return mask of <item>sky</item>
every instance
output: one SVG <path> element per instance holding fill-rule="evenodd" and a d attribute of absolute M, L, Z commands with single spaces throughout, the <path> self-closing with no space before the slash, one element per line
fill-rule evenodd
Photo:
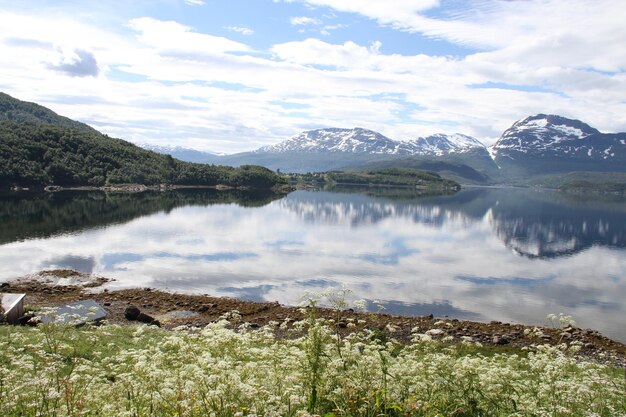
<path fill-rule="evenodd" d="M 604 132 L 626 132 L 626 0 L 111 0 L 0 0 L 0 90 L 22 100 L 34 101 L 68 117 L 87 123 L 104 133 L 136 143 L 177 146 L 222 153 L 237 153 L 280 142 L 305 130 L 327 127 L 361 127 L 375 130 L 395 140 L 407 140 L 436 133 L 470 134 L 489 146 L 516 121 L 538 113 L 556 114 L 584 121 Z"/>

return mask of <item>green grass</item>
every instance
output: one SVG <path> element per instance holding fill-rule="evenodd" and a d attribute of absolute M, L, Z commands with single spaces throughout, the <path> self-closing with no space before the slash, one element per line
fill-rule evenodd
<path fill-rule="evenodd" d="M 304 416 L 308 415 L 339 416 L 626 416 L 626 380 L 624 370 L 581 360 L 573 356 L 573 348 L 540 346 L 527 350 L 485 348 L 470 341 L 456 345 L 433 341 L 427 334 L 415 334 L 413 343 L 401 344 L 393 340 L 393 329 L 358 332 L 343 338 L 336 334 L 331 322 L 313 318 L 294 324 L 293 338 L 275 338 L 275 331 L 285 324 L 276 323 L 255 331 L 224 321 L 199 329 L 163 330 L 149 327 L 108 325 L 78 328 L 57 324 L 41 325 L 35 328 L 0 326 L 0 416 Z"/>

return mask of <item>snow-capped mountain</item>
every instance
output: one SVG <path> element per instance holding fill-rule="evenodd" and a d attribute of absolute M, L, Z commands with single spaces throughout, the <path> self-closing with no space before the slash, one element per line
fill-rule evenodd
<path fill-rule="evenodd" d="M 449 135 L 439 134 L 407 141 L 401 141 L 393 140 L 377 132 L 361 128 L 345 129 L 333 128 L 306 131 L 278 144 L 260 148 L 255 152 L 270 153 L 303 152 L 327 152 L 362 153 L 376 155 L 431 156 L 441 156 L 453 153 L 473 152 L 477 150 L 487 151 L 485 146 L 477 140 L 469 136 L 459 134 Z"/>
<path fill-rule="evenodd" d="M 508 129 L 503 134 L 496 144 L 492 147 L 494 155 L 502 154 L 506 154 L 506 150 L 517 150 L 524 153 L 528 153 L 531 149 L 536 150 L 545 150 L 555 148 L 561 143 L 569 141 L 583 139 L 595 134 L 599 134 L 599 131 L 580 121 L 565 118 L 560 116 L 539 114 L 516 122 Z"/>
<path fill-rule="evenodd" d="M 379 133 L 371 130 L 360 128 L 347 129 L 333 128 L 327 128 L 307 131 L 301 133 L 289 139 L 277 144 L 260 148 L 256 152 L 280 153 L 291 152 L 340 152 L 361 153 L 384 154 L 398 154 L 400 151 L 400 143 L 390 139 Z"/>
<path fill-rule="evenodd" d="M 500 139 L 492 146 L 491 151 L 495 161 L 500 167 L 514 167 L 527 172 L 536 172 L 539 167 L 541 171 L 549 172 L 562 171 L 623 171 L 626 164 L 626 133 L 605 134 L 580 121 L 554 115 L 538 114 L 517 122 L 504 132 Z"/>

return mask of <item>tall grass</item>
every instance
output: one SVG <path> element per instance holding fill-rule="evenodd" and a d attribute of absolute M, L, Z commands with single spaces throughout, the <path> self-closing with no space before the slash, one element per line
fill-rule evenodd
<path fill-rule="evenodd" d="M 470 342 L 454 346 L 432 341 L 427 334 L 416 333 L 412 344 L 401 344 L 393 340 L 393 333 L 367 330 L 340 337 L 332 322 L 312 317 L 293 326 L 299 334 L 293 338 L 276 338 L 276 330 L 285 323 L 273 323 L 259 330 L 250 331 L 245 324 L 233 330 L 229 321 L 223 320 L 202 329 L 181 328 L 173 332 L 145 326 L 105 326 L 75 328 L 65 324 L 53 323 L 33 328 L 0 326 L 0 416 L 305 416 L 309 415 L 334 416 L 626 416 L 626 380 L 622 370 L 572 357 L 572 347 L 538 346 L 527 351 L 511 352 L 488 351 Z"/>

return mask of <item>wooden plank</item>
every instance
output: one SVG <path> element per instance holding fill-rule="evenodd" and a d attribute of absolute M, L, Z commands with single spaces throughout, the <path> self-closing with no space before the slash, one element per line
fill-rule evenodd
<path fill-rule="evenodd" d="M 9 294 L 3 293 L 1 298 L 1 302 L 2 308 L 6 317 L 7 322 L 11 324 L 18 324 L 18 319 L 24 315 L 24 302 L 25 294 Z"/>

